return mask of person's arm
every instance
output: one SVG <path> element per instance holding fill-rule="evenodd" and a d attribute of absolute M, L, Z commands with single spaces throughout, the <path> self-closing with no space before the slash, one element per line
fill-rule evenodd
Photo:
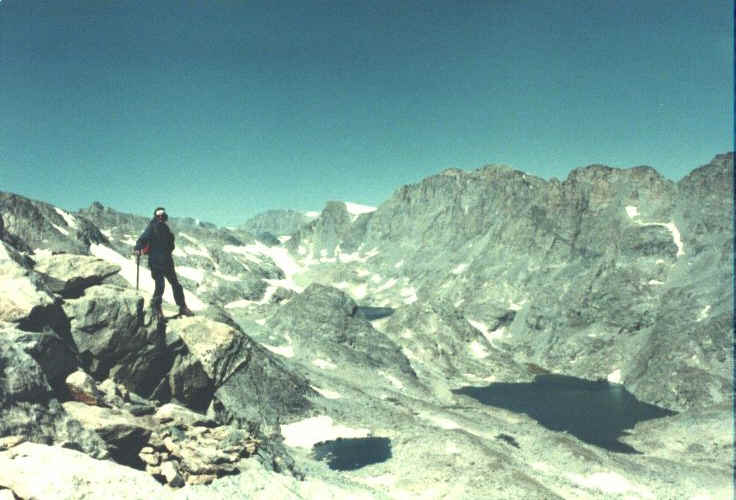
<path fill-rule="evenodd" d="M 142 235 L 138 239 L 134 248 L 135 252 L 140 252 L 148 243 L 149 245 L 152 235 L 152 228 L 151 224 L 149 224 Z"/>

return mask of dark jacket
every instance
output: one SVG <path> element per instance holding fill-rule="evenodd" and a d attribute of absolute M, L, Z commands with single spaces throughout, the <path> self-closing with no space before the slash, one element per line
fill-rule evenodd
<path fill-rule="evenodd" d="M 144 232 L 137 241 L 135 247 L 136 250 L 141 250 L 148 245 L 149 249 L 148 255 L 149 261 L 149 268 L 152 270 L 165 271 L 173 269 L 174 265 L 172 255 L 173 250 L 175 249 L 174 236 L 165 222 L 161 222 L 154 218 L 148 225 Z"/>

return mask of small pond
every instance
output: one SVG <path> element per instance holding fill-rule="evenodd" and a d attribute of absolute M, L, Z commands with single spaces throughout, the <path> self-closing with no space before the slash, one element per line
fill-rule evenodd
<path fill-rule="evenodd" d="M 358 306 L 355 311 L 355 316 L 361 317 L 370 321 L 387 317 L 394 313 L 395 309 L 387 307 L 380 307 Z"/>
<path fill-rule="evenodd" d="M 313 450 L 313 456 L 318 460 L 327 461 L 328 466 L 334 470 L 348 471 L 358 469 L 367 465 L 383 462 L 391 458 L 391 446 L 389 438 L 377 437 L 368 437 L 366 438 L 339 438 L 335 440 L 321 442 L 314 445 Z"/>
<path fill-rule="evenodd" d="M 495 383 L 485 387 L 463 387 L 452 392 L 469 396 L 485 404 L 529 415 L 550 430 L 568 432 L 583 441 L 615 452 L 628 453 L 638 453 L 634 448 L 618 441 L 619 437 L 626 434 L 626 429 L 632 429 L 637 422 L 674 415 L 673 411 L 639 401 L 621 385 L 610 384 L 606 381 L 591 381 L 563 375 L 539 375 L 530 383 Z"/>

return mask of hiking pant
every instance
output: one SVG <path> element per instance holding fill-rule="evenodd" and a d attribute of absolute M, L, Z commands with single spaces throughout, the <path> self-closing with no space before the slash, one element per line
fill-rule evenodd
<path fill-rule="evenodd" d="M 185 306 L 185 302 L 183 288 L 178 281 L 173 265 L 172 267 L 166 270 L 154 269 L 150 271 L 155 283 L 155 288 L 151 303 L 153 308 L 159 309 L 162 303 L 162 297 L 165 287 L 164 277 L 169 282 L 173 290 L 173 293 L 176 304 L 181 307 Z"/>

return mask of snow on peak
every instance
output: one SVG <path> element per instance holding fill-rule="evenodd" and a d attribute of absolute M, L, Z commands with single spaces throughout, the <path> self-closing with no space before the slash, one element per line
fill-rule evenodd
<path fill-rule="evenodd" d="M 55 211 L 63 218 L 68 226 L 77 230 L 78 226 L 77 220 L 75 218 L 75 217 L 63 210 L 57 207 L 54 207 Z"/>
<path fill-rule="evenodd" d="M 348 202 L 344 202 L 348 212 L 351 216 L 353 220 L 357 219 L 361 215 L 366 213 L 370 213 L 378 209 L 375 207 Z"/>

